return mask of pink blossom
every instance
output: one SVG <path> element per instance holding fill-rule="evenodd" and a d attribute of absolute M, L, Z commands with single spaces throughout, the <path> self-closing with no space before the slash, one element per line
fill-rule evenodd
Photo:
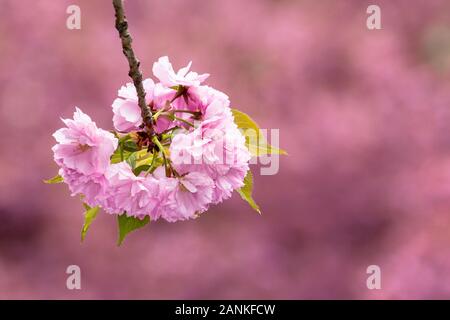
<path fill-rule="evenodd" d="M 115 99 L 112 105 L 114 115 L 113 118 L 114 127 L 121 132 L 129 132 L 133 130 L 137 130 L 142 123 L 141 109 L 139 107 L 137 93 L 133 83 L 127 83 L 126 85 L 121 87 L 118 91 L 118 98 Z M 147 104 L 151 102 L 153 98 L 153 93 L 155 85 L 152 79 L 147 79 L 143 81 L 144 90 L 146 91 L 146 102 Z"/>
<path fill-rule="evenodd" d="M 202 115 L 200 120 L 202 121 L 201 125 L 209 128 L 226 129 L 228 124 L 233 124 L 234 121 L 230 107 L 230 102 L 227 95 L 220 91 L 208 86 L 201 86 L 197 87 L 188 88 L 187 95 L 188 103 L 186 103 L 184 99 L 179 99 L 175 102 L 182 101 L 186 106 L 177 106 L 177 109 L 187 109 L 191 111 L 197 111 Z"/>
<path fill-rule="evenodd" d="M 118 141 L 112 133 L 98 128 L 88 115 L 84 114 L 80 109 L 76 108 L 73 119 L 62 119 L 67 127 L 57 130 L 53 135 L 57 143 L 52 149 L 54 153 L 54 159 L 57 164 L 62 167 L 74 170 L 84 175 L 99 174 L 104 173 L 108 167 L 110 162 L 110 157 L 117 147 Z"/>
<path fill-rule="evenodd" d="M 156 110 L 158 110 L 166 106 L 166 102 L 170 102 L 175 96 L 177 92 L 177 91 L 171 88 L 167 87 L 160 83 L 158 83 L 154 86 L 153 93 L 153 105 Z"/>
<path fill-rule="evenodd" d="M 199 172 L 191 172 L 179 178 L 168 178 L 163 175 L 163 169 L 160 167 L 154 172 L 158 179 L 160 187 L 163 193 L 167 195 L 166 200 L 161 204 L 160 211 L 160 216 L 169 222 L 173 222 L 195 218 L 199 214 L 207 210 L 212 199 L 214 184 L 210 177 L 203 173 Z"/>
<path fill-rule="evenodd" d="M 189 72 L 191 64 L 175 73 L 167 57 L 162 57 L 153 66 L 154 74 L 162 81 L 156 84 L 150 79 L 145 80 L 146 100 L 154 115 L 159 111 L 154 124 L 155 132 L 159 133 L 177 127 L 173 134 L 170 145 L 170 164 L 175 170 L 173 176 L 167 177 L 163 166 L 158 167 L 153 174 L 142 173 L 137 177 L 126 161 L 110 165 L 110 158 L 119 142 L 111 133 L 97 128 L 89 117 L 76 108 L 74 119 L 63 120 L 67 126 L 55 132 L 54 136 L 58 143 L 53 148 L 55 160 L 61 167 L 60 174 L 68 185 L 73 195 L 82 194 L 85 202 L 92 206 L 100 206 L 110 214 L 124 214 L 141 219 L 149 215 L 153 221 L 162 218 L 170 222 L 190 219 L 207 210 L 210 204 L 216 204 L 230 197 L 233 191 L 243 186 L 243 180 L 249 169 L 250 154 L 245 145 L 245 139 L 235 124 L 228 96 L 221 92 L 210 87 L 200 85 L 209 75 Z M 128 83 L 118 91 L 118 96 L 112 104 L 114 115 L 113 120 L 115 128 L 123 133 L 141 129 L 142 121 L 136 90 L 132 83 Z M 172 87 L 178 85 L 189 87 L 178 97 L 178 91 Z M 193 127 L 185 121 L 193 123 Z"/>
<path fill-rule="evenodd" d="M 128 83 L 124 86 L 122 86 L 118 93 L 119 97 L 115 99 L 112 105 L 114 115 L 113 118 L 114 127 L 121 132 L 128 132 L 138 130 L 142 123 L 143 122 L 136 92 L 134 85 L 132 83 Z M 167 103 L 171 101 L 175 96 L 178 91 L 164 86 L 160 83 L 155 84 L 150 78 L 143 81 L 144 88 L 146 92 L 146 103 L 151 106 L 151 107 L 154 112 L 167 107 Z M 166 117 L 162 116 L 157 119 L 155 126 L 155 131 L 159 133 L 176 125 L 177 124 Z"/>
<path fill-rule="evenodd" d="M 105 193 L 108 187 L 108 182 L 104 174 L 97 174 L 85 175 L 75 170 L 68 168 L 61 168 L 58 173 L 63 177 L 64 181 L 68 186 L 71 192 L 71 196 L 82 195 L 83 197 L 83 202 L 87 203 L 89 206 L 94 207 L 102 204 L 105 196 Z"/>
<path fill-rule="evenodd" d="M 154 88 L 153 97 L 153 107 L 155 111 L 159 111 L 159 110 L 163 109 L 167 111 L 171 110 L 172 106 L 171 106 L 170 102 L 175 96 L 177 92 L 176 90 L 164 86 L 160 83 L 157 83 Z M 176 124 L 175 122 L 164 116 L 158 117 L 158 118 L 154 127 L 156 132 L 160 133 L 175 126 Z"/>
<path fill-rule="evenodd" d="M 133 216 L 141 219 L 148 215 L 155 221 L 159 216 L 158 211 L 160 204 L 164 199 L 164 195 L 160 192 L 160 188 L 157 180 L 152 175 L 144 176 L 135 176 L 130 167 L 125 161 L 117 164 L 112 164 L 106 174 L 106 178 L 109 184 L 108 197 L 102 206 L 106 211 L 112 214 L 121 214 L 125 211 L 128 216 Z"/>
<path fill-rule="evenodd" d="M 209 77 L 209 74 L 205 74 L 199 75 L 198 73 L 191 71 L 189 72 L 192 62 L 190 62 L 185 68 L 181 68 L 176 74 L 167 56 L 163 56 L 165 57 L 160 57 L 158 61 L 153 64 L 153 73 L 160 81 L 164 86 L 170 87 L 179 85 L 188 86 L 186 87 L 194 86 L 198 86 L 205 80 Z"/>
<path fill-rule="evenodd" d="M 224 93 L 220 91 L 209 86 L 202 85 L 202 86 L 195 87 L 189 88 L 189 96 L 194 102 L 197 106 L 198 110 L 203 113 L 210 104 L 214 101 L 218 101 L 225 108 L 229 108 L 230 104 L 229 97 Z"/>
<path fill-rule="evenodd" d="M 170 157 L 172 162 L 176 167 L 179 170 L 183 173 L 187 172 L 189 167 L 187 166 L 194 164 L 201 164 L 214 162 L 217 158 L 215 154 L 215 145 L 211 138 L 203 137 L 201 129 L 197 129 L 191 132 L 182 132 L 174 135 L 170 148 Z"/>
<path fill-rule="evenodd" d="M 214 182 L 215 186 L 212 199 L 212 203 L 218 203 L 230 197 L 233 191 L 243 186 L 243 181 L 246 174 L 249 169 L 248 163 L 251 157 L 249 152 L 245 145 L 245 139 L 236 126 L 227 124 L 227 130 L 212 129 L 201 127 L 189 133 L 180 133 L 174 137 L 170 149 L 171 159 L 176 169 L 182 173 L 191 172 L 201 172 L 207 174 Z"/>
<path fill-rule="evenodd" d="M 243 181 L 249 169 L 249 161 L 251 156 L 245 144 L 245 138 L 237 128 L 230 125 L 221 137 L 216 135 L 213 140 L 215 145 L 215 153 L 218 160 L 212 163 L 209 163 L 201 168 L 215 181 L 215 188 L 212 203 L 218 203 L 231 197 L 233 191 L 243 186 L 244 185 Z M 204 136 L 208 136 L 208 129 Z M 214 130 L 214 132 L 218 132 L 218 130 Z"/>
<path fill-rule="evenodd" d="M 218 99 L 215 99 L 204 108 L 203 115 L 203 121 L 201 125 L 203 129 L 213 129 L 226 131 L 230 128 L 235 126 L 233 116 L 230 108 L 225 105 L 226 102 Z"/>

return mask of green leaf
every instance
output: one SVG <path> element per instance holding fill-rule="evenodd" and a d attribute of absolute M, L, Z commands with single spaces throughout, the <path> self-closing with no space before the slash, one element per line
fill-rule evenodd
<path fill-rule="evenodd" d="M 149 171 L 151 167 L 150 165 L 143 165 L 136 167 L 133 171 L 133 172 L 137 177 L 141 172 L 148 171 Z"/>
<path fill-rule="evenodd" d="M 267 142 L 258 125 L 250 116 L 236 109 L 231 109 L 234 117 L 234 121 L 240 129 L 244 130 L 244 134 L 246 139 L 246 145 L 250 152 L 253 156 L 257 156 L 269 154 L 278 154 L 287 155 L 287 152 L 281 149 L 272 146 Z M 250 133 L 254 133 L 254 137 L 250 138 Z M 245 135 L 245 131 L 249 129 L 253 131 L 247 131 L 247 135 Z"/>
<path fill-rule="evenodd" d="M 134 152 L 139 150 L 138 146 L 135 142 L 131 140 L 127 140 L 122 143 L 123 149 L 125 151 Z"/>
<path fill-rule="evenodd" d="M 85 210 L 84 219 L 84 223 L 81 232 L 81 241 L 83 242 L 85 238 L 87 232 L 91 224 L 96 217 L 100 208 L 99 206 L 93 207 L 91 207 L 85 203 L 83 203 L 83 205 L 86 211 Z"/>
<path fill-rule="evenodd" d="M 148 153 L 146 149 L 142 149 L 142 150 L 135 152 L 136 160 L 135 168 L 136 166 L 136 168 L 140 166 L 146 165 L 150 165 L 152 161 L 153 157 L 153 154 L 149 152 Z"/>
<path fill-rule="evenodd" d="M 256 203 L 252 197 L 253 185 L 253 176 L 251 171 L 249 170 L 245 178 L 244 179 L 244 186 L 237 190 L 238 194 L 239 193 L 243 200 L 247 201 L 251 207 L 255 210 L 260 214 L 261 214 L 260 208 L 259 207 Z"/>
<path fill-rule="evenodd" d="M 145 148 L 135 152 L 125 151 L 121 152 L 120 146 L 114 153 L 111 158 L 111 162 L 112 164 L 121 162 L 126 161 L 130 166 L 135 174 L 135 175 L 139 175 L 142 171 L 146 171 L 150 169 L 150 166 L 154 166 L 151 168 L 153 169 L 163 164 L 162 160 L 157 155 L 154 161 L 153 158 L 153 154 L 147 151 L 147 149 Z"/>
<path fill-rule="evenodd" d="M 119 143 L 122 143 L 128 140 L 132 139 L 132 135 L 130 134 L 126 134 L 120 137 L 120 135 L 119 137 L 117 133 L 116 132 L 116 137 L 120 138 L 119 139 Z"/>
<path fill-rule="evenodd" d="M 130 166 L 133 170 L 136 166 L 136 153 L 132 153 L 126 160 L 126 161 Z"/>
<path fill-rule="evenodd" d="M 120 137 L 118 147 L 114 152 L 110 159 L 112 164 L 118 163 L 126 160 L 130 157 L 132 153 L 137 151 L 138 150 L 138 146 L 135 142 L 131 140 L 132 138 L 131 134 L 127 134 L 127 135 Z"/>
<path fill-rule="evenodd" d="M 62 183 L 63 181 L 63 177 L 58 174 L 57 176 L 56 174 L 56 176 L 52 178 L 47 180 L 42 180 L 45 182 L 43 183 L 49 184 L 53 184 Z"/>
<path fill-rule="evenodd" d="M 119 231 L 118 246 L 120 246 L 124 240 L 127 235 L 131 232 L 139 228 L 141 228 L 148 224 L 150 220 L 149 216 L 147 216 L 143 219 L 141 220 L 137 218 L 134 217 L 130 217 L 126 216 L 126 213 L 124 213 L 118 216 L 118 225 Z"/>
<path fill-rule="evenodd" d="M 125 151 L 119 146 L 116 150 L 111 157 L 111 162 L 112 164 L 121 162 L 128 159 L 128 158 L 132 153 L 133 152 Z M 123 160 L 122 158 L 123 156 Z"/>

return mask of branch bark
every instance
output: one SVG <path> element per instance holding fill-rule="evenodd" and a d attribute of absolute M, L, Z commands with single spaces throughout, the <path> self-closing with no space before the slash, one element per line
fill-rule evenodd
<path fill-rule="evenodd" d="M 153 132 L 152 117 L 151 109 L 147 105 L 145 99 L 146 94 L 142 82 L 142 74 L 139 68 L 140 64 L 139 60 L 136 57 L 132 47 L 132 37 L 128 30 L 128 22 L 125 15 L 123 3 L 123 0 L 113 0 L 113 4 L 115 11 L 115 26 L 119 34 L 121 41 L 123 52 L 128 61 L 129 67 L 129 72 L 128 74 L 132 79 L 137 92 L 138 100 L 138 104 L 141 110 L 141 114 L 145 125 L 150 131 L 151 134 Z"/>

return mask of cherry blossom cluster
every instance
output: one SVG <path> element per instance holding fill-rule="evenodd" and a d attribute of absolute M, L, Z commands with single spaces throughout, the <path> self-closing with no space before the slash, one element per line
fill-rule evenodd
<path fill-rule="evenodd" d="M 110 132 L 97 127 L 90 117 L 77 108 L 72 119 L 63 119 L 65 127 L 58 130 L 53 135 L 57 142 L 53 149 L 55 161 L 60 168 L 59 173 L 73 195 L 80 195 L 89 206 L 99 206 L 108 213 L 128 216 L 142 219 L 149 215 L 152 221 L 162 218 L 170 222 L 194 218 L 211 206 L 229 198 L 234 190 L 242 187 L 249 167 L 250 154 L 245 144 L 245 138 L 235 124 L 228 96 L 213 88 L 202 84 L 209 75 L 189 71 L 191 64 L 175 72 L 167 57 L 161 57 L 153 66 L 153 73 L 159 82 L 148 79 L 143 81 L 146 103 L 152 114 L 152 125 L 150 129 L 143 121 L 135 87 L 130 82 L 119 89 L 118 96 L 112 104 L 114 131 Z"/>

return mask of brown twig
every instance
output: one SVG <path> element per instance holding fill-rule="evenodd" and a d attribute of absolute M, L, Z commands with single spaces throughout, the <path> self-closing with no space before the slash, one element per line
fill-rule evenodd
<path fill-rule="evenodd" d="M 150 131 L 153 134 L 152 115 L 150 108 L 146 105 L 145 96 L 146 94 L 142 82 L 142 74 L 139 68 L 140 64 L 134 53 L 132 46 L 132 42 L 133 40 L 128 30 L 128 23 L 125 14 L 122 0 L 113 0 L 113 4 L 115 11 L 115 26 L 121 39 L 123 52 L 127 59 L 129 64 L 129 72 L 128 74 L 132 79 L 137 92 L 138 100 L 138 104 L 141 110 L 141 114 L 145 125 Z"/>

